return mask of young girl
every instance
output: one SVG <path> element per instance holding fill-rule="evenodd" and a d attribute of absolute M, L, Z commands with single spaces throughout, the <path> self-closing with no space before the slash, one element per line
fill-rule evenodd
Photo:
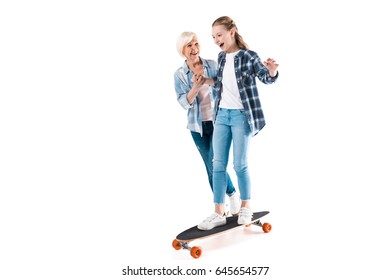
<path fill-rule="evenodd" d="M 226 172 L 231 144 L 233 143 L 233 164 L 237 177 L 241 201 L 241 207 L 239 211 L 238 224 L 250 224 L 252 217 L 252 213 L 250 205 L 251 193 L 251 187 L 247 161 L 248 148 L 251 137 L 257 134 L 264 127 L 265 122 L 256 85 L 256 77 L 265 84 L 275 83 L 278 75 L 276 60 L 269 58 L 263 63 L 256 52 L 249 50 L 247 45 L 239 34 L 234 21 L 226 15 L 214 21 L 212 25 L 212 34 L 214 41 L 222 50 L 218 56 L 218 66 L 217 77 L 213 79 L 215 88 L 219 101 L 214 127 L 213 144 L 214 155 L 213 166 L 213 176 L 215 212 L 204 220 L 197 226 L 201 230 L 208 230 L 226 224 L 226 218 L 224 214 L 224 198 L 226 190 Z"/>

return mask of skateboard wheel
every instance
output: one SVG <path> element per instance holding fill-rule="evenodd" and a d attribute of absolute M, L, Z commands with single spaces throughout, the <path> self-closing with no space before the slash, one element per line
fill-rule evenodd
<path fill-rule="evenodd" d="M 192 257 L 197 259 L 198 258 L 200 257 L 202 253 L 202 249 L 199 247 L 195 246 L 191 248 L 190 253 Z"/>
<path fill-rule="evenodd" d="M 179 241 L 175 239 L 174 241 L 173 239 L 172 245 L 174 249 L 179 250 L 182 248 L 182 247 Z"/>
<path fill-rule="evenodd" d="M 262 226 L 263 231 L 266 233 L 270 232 L 272 228 L 271 224 L 267 223 L 264 223 Z"/>

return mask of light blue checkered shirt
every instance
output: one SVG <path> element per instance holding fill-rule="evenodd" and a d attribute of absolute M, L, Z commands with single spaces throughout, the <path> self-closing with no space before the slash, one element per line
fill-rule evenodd
<path fill-rule="evenodd" d="M 202 116 L 200 102 L 198 97 L 196 97 L 193 103 L 189 104 L 187 99 L 187 95 L 193 86 L 193 82 L 191 81 L 193 74 L 190 70 L 184 61 L 183 65 L 175 71 L 174 76 L 174 81 L 177 100 L 182 107 L 187 111 L 187 128 L 192 131 L 202 134 Z M 212 60 L 204 59 L 200 58 L 202 62 L 204 70 L 205 76 L 208 78 L 215 78 L 217 74 L 217 63 Z M 218 101 L 216 97 L 215 92 L 212 86 L 209 86 L 210 96 L 211 105 L 213 109 L 213 121 L 215 117 L 215 112 L 216 104 Z"/>

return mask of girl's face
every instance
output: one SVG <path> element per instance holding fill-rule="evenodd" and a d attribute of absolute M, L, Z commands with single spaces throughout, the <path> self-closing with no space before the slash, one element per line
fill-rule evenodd
<path fill-rule="evenodd" d="M 200 47 L 196 36 L 194 36 L 190 42 L 186 44 L 183 48 L 183 54 L 186 58 L 187 60 L 192 61 L 197 60 L 199 59 Z"/>
<path fill-rule="evenodd" d="M 238 46 L 237 46 L 234 35 L 235 35 L 235 30 L 233 29 L 229 31 L 225 29 L 225 27 L 221 25 L 216 25 L 212 27 L 212 36 L 214 40 L 214 43 L 220 47 L 222 51 L 229 53 L 239 50 Z"/>

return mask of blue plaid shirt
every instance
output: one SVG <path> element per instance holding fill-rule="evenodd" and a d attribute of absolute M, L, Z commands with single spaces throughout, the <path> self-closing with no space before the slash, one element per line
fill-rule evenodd
<path fill-rule="evenodd" d="M 200 133 L 202 136 L 202 119 L 201 108 L 200 103 L 198 95 L 192 104 L 188 104 L 187 95 L 193 86 L 193 82 L 191 81 L 193 74 L 190 70 L 184 61 L 184 65 L 177 69 L 174 74 L 174 78 L 175 88 L 177 100 L 182 107 L 187 110 L 187 128 L 192 131 Z M 200 58 L 202 62 L 204 70 L 205 76 L 208 78 L 215 78 L 217 74 L 217 63 L 213 60 L 204 59 Z M 214 89 L 210 86 L 209 88 L 211 105 L 213 110 L 213 120 L 215 117 L 215 110 L 217 101 Z"/>
<path fill-rule="evenodd" d="M 256 77 L 265 84 L 272 84 L 278 79 L 279 71 L 275 77 L 270 77 L 268 70 L 265 66 L 256 52 L 242 48 L 234 58 L 234 64 L 237 82 L 241 99 L 251 130 L 253 136 L 257 134 L 265 125 L 265 121 L 263 112 L 260 101 L 256 84 Z M 218 56 L 218 71 L 217 76 L 214 80 L 215 84 L 215 90 L 219 100 L 222 90 L 222 76 L 226 60 L 226 52 L 220 52 Z"/>

